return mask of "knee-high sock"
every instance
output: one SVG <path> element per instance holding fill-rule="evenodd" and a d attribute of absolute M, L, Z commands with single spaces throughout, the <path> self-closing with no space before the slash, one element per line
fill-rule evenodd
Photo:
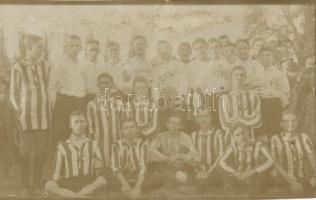
<path fill-rule="evenodd" d="M 20 171 L 20 175 L 22 183 L 22 185 L 25 189 L 29 189 L 30 185 L 30 156 L 20 155 L 19 163 Z"/>

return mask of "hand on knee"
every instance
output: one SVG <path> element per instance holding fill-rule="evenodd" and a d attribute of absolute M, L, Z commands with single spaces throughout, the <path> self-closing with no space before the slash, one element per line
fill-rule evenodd
<path fill-rule="evenodd" d="M 176 172 L 175 175 L 175 179 L 180 182 L 182 183 L 186 183 L 188 179 L 188 174 L 187 173 L 180 170 Z"/>
<path fill-rule="evenodd" d="M 99 176 L 98 178 L 97 176 L 96 183 L 101 187 L 102 186 L 103 187 L 107 185 L 107 181 L 103 176 Z"/>

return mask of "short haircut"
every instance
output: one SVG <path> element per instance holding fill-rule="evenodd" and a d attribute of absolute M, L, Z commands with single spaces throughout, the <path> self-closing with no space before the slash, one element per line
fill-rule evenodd
<path fill-rule="evenodd" d="M 209 44 L 214 43 L 216 43 L 221 44 L 221 43 L 218 39 L 214 38 L 210 38 L 208 41 Z"/>
<path fill-rule="evenodd" d="M 179 45 L 179 47 L 184 45 L 185 46 L 189 46 L 187 47 L 191 48 L 191 45 L 187 42 L 181 42 Z"/>
<path fill-rule="evenodd" d="M 272 53 L 273 51 L 270 47 L 262 46 L 259 51 L 258 55 L 259 55 L 264 52 L 268 51 Z"/>
<path fill-rule="evenodd" d="M 72 35 L 67 36 L 67 40 L 81 40 L 79 36 L 74 34 L 70 34 Z"/>
<path fill-rule="evenodd" d="M 247 76 L 247 71 L 244 67 L 240 65 L 235 65 L 237 66 L 234 66 L 231 72 L 231 76 L 235 71 L 239 70 L 243 70 Z"/>
<path fill-rule="evenodd" d="M 137 122 L 132 118 L 123 118 L 121 122 L 121 126 L 122 128 L 124 124 L 128 122 L 133 122 L 137 128 Z"/>
<path fill-rule="evenodd" d="M 97 80 L 98 81 L 102 78 L 106 78 L 110 79 L 111 82 L 114 83 L 114 80 L 112 76 L 108 73 L 102 73 L 98 75 Z"/>
<path fill-rule="evenodd" d="M 207 43 L 205 39 L 201 37 L 194 39 L 192 43 L 192 47 L 193 46 L 198 43 L 202 43 L 203 45 L 207 46 Z"/>
<path fill-rule="evenodd" d="M 231 133 L 234 134 L 234 131 L 239 128 L 243 128 L 241 129 L 245 130 L 249 132 L 249 129 L 244 123 L 238 122 L 234 123 L 232 126 Z"/>
<path fill-rule="evenodd" d="M 86 118 L 86 117 L 85 113 L 81 110 L 76 110 L 72 112 L 69 116 L 69 123 L 71 121 L 74 116 L 84 116 L 85 120 Z"/>
<path fill-rule="evenodd" d="M 157 44 L 158 47 L 159 45 L 164 43 L 169 45 L 170 46 L 171 46 L 170 42 L 166 40 L 160 40 Z"/>
<path fill-rule="evenodd" d="M 32 47 L 32 46 L 44 40 L 43 39 L 41 36 L 30 34 L 28 34 L 24 36 L 24 44 L 26 48 L 27 49 L 33 48 Z"/>
<path fill-rule="evenodd" d="M 231 47 L 236 48 L 236 45 L 234 43 L 230 42 L 226 44 L 225 43 L 224 48 Z"/>
<path fill-rule="evenodd" d="M 118 43 L 114 41 L 107 41 L 105 47 L 105 49 L 112 48 L 110 47 L 115 47 L 119 49 L 120 49 L 120 47 Z"/>
<path fill-rule="evenodd" d="M 99 44 L 100 44 L 98 40 L 94 39 L 89 39 L 86 41 L 86 45 L 95 44 L 99 46 Z"/>
<path fill-rule="evenodd" d="M 229 39 L 228 35 L 222 34 L 224 35 L 219 36 L 219 39 L 224 39 L 228 38 Z"/>
<path fill-rule="evenodd" d="M 172 112 L 168 115 L 167 122 L 169 122 L 171 118 L 180 118 L 182 124 L 183 122 L 183 118 L 181 114 L 177 112 Z"/>
<path fill-rule="evenodd" d="M 138 76 L 134 78 L 133 81 L 133 89 L 135 87 L 136 83 L 141 82 L 141 83 L 145 83 L 148 88 L 149 88 L 150 84 L 149 86 L 149 82 L 147 78 L 143 76 Z"/>
<path fill-rule="evenodd" d="M 246 44 L 249 48 L 250 46 L 250 44 L 248 39 L 239 39 L 236 41 L 236 45 L 241 44 L 239 43 L 243 43 Z"/>

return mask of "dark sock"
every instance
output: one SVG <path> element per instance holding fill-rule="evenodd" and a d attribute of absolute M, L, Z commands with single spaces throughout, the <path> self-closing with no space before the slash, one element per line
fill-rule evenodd
<path fill-rule="evenodd" d="M 30 189 L 30 179 L 29 181 L 30 175 L 30 157 L 28 156 L 22 156 L 21 154 L 20 159 L 20 163 L 19 161 L 20 169 L 20 175 L 22 183 L 22 185 L 24 188 L 25 189 Z"/>
<path fill-rule="evenodd" d="M 42 174 L 43 172 L 45 160 L 45 156 L 43 155 L 36 155 L 34 160 L 33 175 L 33 180 L 32 187 L 35 189 L 40 187 Z"/>

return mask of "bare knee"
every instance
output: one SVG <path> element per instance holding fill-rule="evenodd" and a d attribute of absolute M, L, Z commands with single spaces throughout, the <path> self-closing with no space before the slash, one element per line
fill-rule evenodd
<path fill-rule="evenodd" d="M 97 177 L 96 181 L 97 185 L 101 187 L 102 186 L 103 187 L 107 185 L 107 180 L 102 176 L 98 176 L 100 177 Z"/>
<path fill-rule="evenodd" d="M 58 184 L 54 181 L 48 181 L 45 185 L 45 190 L 48 192 L 52 192 L 56 190 L 57 187 L 58 189 Z"/>
<path fill-rule="evenodd" d="M 188 174 L 186 172 L 179 170 L 175 173 L 175 178 L 178 182 L 183 183 L 187 182 L 188 176 Z"/>

